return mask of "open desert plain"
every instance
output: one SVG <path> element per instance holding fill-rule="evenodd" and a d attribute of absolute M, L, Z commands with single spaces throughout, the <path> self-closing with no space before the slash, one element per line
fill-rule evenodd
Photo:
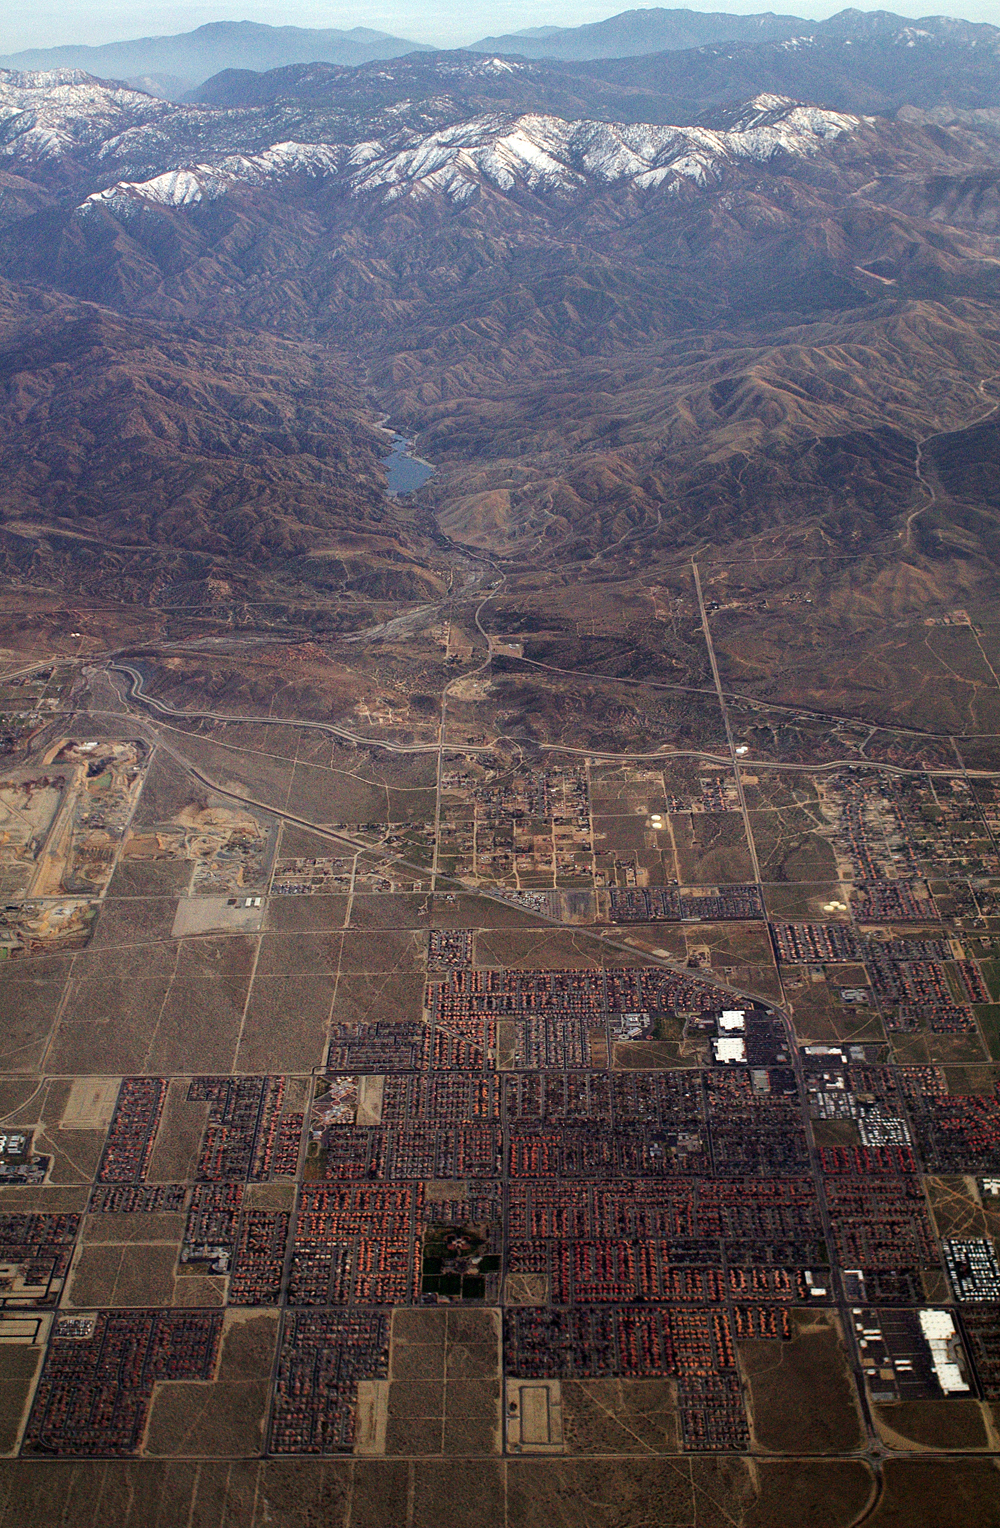
<path fill-rule="evenodd" d="M 1000 27 L 848 10 L 825 21 L 645 11 L 443 51 L 378 32 L 301 34 L 297 55 L 267 27 L 11 57 L 0 68 L 0 1528 L 1000 1528 Z"/>

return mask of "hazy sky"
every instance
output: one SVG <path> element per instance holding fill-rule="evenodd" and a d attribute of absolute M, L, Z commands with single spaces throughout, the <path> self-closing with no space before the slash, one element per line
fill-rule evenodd
<path fill-rule="evenodd" d="M 317 0 L 207 0 L 168 0 L 159 4 L 139 5 L 122 0 L 41 0 L 31 7 L 0 0 L 0 56 L 24 48 L 70 43 L 95 43 L 185 31 L 210 21 L 248 19 L 272 24 L 346 28 L 363 25 L 435 45 L 455 47 L 483 36 L 540 25 L 572 26 L 599 20 L 630 7 L 629 0 L 601 4 L 594 0 L 478 0 L 375 0 L 326 4 Z M 1000 24 L 999 0 L 962 0 L 961 4 L 936 11 Z M 842 7 L 838 4 L 795 3 L 771 7 L 783 13 L 821 19 Z M 926 1 L 886 0 L 883 5 L 861 3 L 862 10 L 883 8 L 914 18 L 929 13 Z M 752 13 L 766 8 L 759 0 L 719 0 L 713 4 L 693 5 L 692 9 Z"/>

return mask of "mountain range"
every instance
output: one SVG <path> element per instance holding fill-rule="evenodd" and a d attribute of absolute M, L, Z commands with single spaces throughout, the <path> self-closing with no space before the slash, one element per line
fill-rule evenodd
<path fill-rule="evenodd" d="M 751 45 L 809 36 L 873 41 L 897 38 L 902 27 L 913 37 L 923 36 L 942 40 L 965 36 L 987 36 L 993 28 L 936 16 L 908 22 L 890 12 L 846 9 L 823 21 L 809 21 L 795 16 L 766 13 L 743 15 L 652 8 L 624 12 L 603 21 L 567 28 L 547 27 L 488 37 L 469 45 L 471 50 L 566 61 L 632 57 L 669 51 L 684 51 L 723 44 Z"/>
<path fill-rule="evenodd" d="M 874 610 L 895 610 L 900 642 L 880 656 L 912 718 L 940 705 L 901 668 L 927 616 L 960 604 L 993 611 L 1000 553 L 1000 508 L 982 464 L 1000 456 L 995 410 L 1000 362 L 1000 105 L 995 98 L 995 35 L 948 37 L 944 28 L 910 42 L 755 44 L 752 57 L 841 61 L 816 92 L 733 94 L 724 83 L 749 57 L 742 46 L 649 58 L 650 72 L 687 60 L 689 109 L 666 115 L 671 97 L 613 61 L 568 65 L 462 53 L 416 55 L 351 69 L 320 63 L 216 80 L 203 102 L 173 103 L 77 72 L 0 74 L 0 462 L 0 570 L 10 585 L 155 606 L 166 597 L 210 605 L 220 585 L 281 621 L 324 596 L 423 600 L 447 582 L 447 555 L 501 559 L 509 629 L 533 632 L 537 657 L 573 664 L 552 601 L 563 579 L 640 604 L 651 567 L 662 578 L 692 553 L 753 575 L 761 599 L 792 600 L 810 616 L 748 679 L 769 695 L 818 694 L 863 714 L 875 701 L 864 662 L 815 664 L 850 629 L 854 656 L 883 641 Z M 377 419 L 386 413 L 439 469 L 415 500 L 385 499 Z M 922 87 L 888 114 L 842 102 L 862 91 L 867 47 L 893 48 Z M 934 73 L 959 50 L 972 61 L 957 104 Z M 651 668 L 669 672 L 675 636 L 658 628 L 641 639 Z"/>
<path fill-rule="evenodd" d="M 480 39 L 467 45 L 467 52 L 564 63 L 631 58 L 723 48 L 723 61 L 733 57 L 731 49 L 746 50 L 736 68 L 782 70 L 782 44 L 822 52 L 812 72 L 814 82 L 835 61 L 837 50 L 860 44 L 872 54 L 867 74 L 885 73 L 889 58 L 885 50 L 936 48 L 939 66 L 949 69 L 948 50 L 996 52 L 997 28 L 935 16 L 914 23 L 889 12 L 847 9 L 822 22 L 769 13 L 746 16 L 651 8 L 624 12 L 600 22 L 569 28 L 545 27 Z M 170 98 L 208 99 L 199 88 L 212 76 L 234 70 L 246 75 L 283 69 L 293 65 L 326 63 L 352 70 L 360 65 L 434 50 L 426 45 L 362 27 L 346 31 L 272 26 L 246 21 L 209 23 L 187 33 L 90 46 L 67 45 L 24 51 L 0 57 L 0 67 L 21 71 L 79 70 Z M 643 70 L 643 84 L 655 81 L 661 92 L 685 74 L 664 61 L 664 78 Z M 907 79 L 907 64 L 893 59 L 887 73 L 900 84 Z M 783 88 L 779 79 L 759 79 L 755 85 L 741 82 L 742 93 L 759 88 Z M 629 71 L 611 77 L 637 84 Z"/>
<path fill-rule="evenodd" d="M 505 53 L 531 58 L 578 60 L 630 56 L 672 50 L 683 50 L 722 43 L 779 39 L 800 34 L 811 26 L 801 18 L 767 13 L 744 16 L 654 7 L 624 12 L 605 20 L 574 27 L 543 27 L 483 38 L 469 46 L 471 51 Z"/>
<path fill-rule="evenodd" d="M 120 79 L 136 87 L 167 96 L 180 96 L 211 75 L 234 65 L 261 71 L 294 63 L 322 61 L 351 66 L 372 60 L 392 58 L 420 49 L 422 45 L 363 27 L 346 30 L 270 26 L 250 21 L 208 23 L 184 34 L 137 39 L 94 46 L 70 45 L 26 50 L 0 58 L 0 66 L 22 71 L 81 70 L 97 76 Z"/>

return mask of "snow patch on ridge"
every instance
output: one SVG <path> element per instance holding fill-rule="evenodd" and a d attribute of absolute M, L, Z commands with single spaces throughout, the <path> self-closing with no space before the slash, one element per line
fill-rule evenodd
<path fill-rule="evenodd" d="M 363 163 L 368 145 L 359 145 L 352 149 L 337 145 L 286 142 L 273 145 L 258 156 L 231 155 L 210 163 L 198 164 L 165 172 L 142 182 L 120 182 L 90 195 L 76 211 L 83 212 L 103 205 L 117 216 L 134 211 L 143 203 L 172 207 L 192 206 L 202 201 L 216 199 L 239 185 L 261 186 L 302 173 L 314 178 L 336 174 L 345 162 Z"/>
<path fill-rule="evenodd" d="M 519 190 L 565 197 L 622 184 L 644 191 L 669 183 L 707 187 L 719 181 L 726 169 L 742 162 L 764 164 L 779 156 L 811 157 L 832 141 L 858 130 L 866 119 L 805 106 L 765 92 L 746 105 L 723 128 L 571 121 L 540 114 L 482 116 L 428 133 L 411 133 L 354 145 L 282 142 L 253 155 L 233 154 L 175 168 L 144 181 L 122 181 L 87 198 L 82 210 L 104 205 L 118 216 L 143 204 L 180 207 L 221 196 L 241 185 L 266 186 L 300 175 L 338 180 L 352 197 L 376 196 L 389 203 L 403 196 L 441 196 L 461 206 L 486 186 L 508 194 Z"/>
<path fill-rule="evenodd" d="M 379 193 L 392 200 L 406 193 L 415 195 L 444 194 L 456 201 L 467 200 L 483 182 L 509 192 L 518 186 L 568 195 L 594 182 L 601 186 L 630 182 L 642 188 L 656 185 L 673 176 L 704 186 L 719 178 L 726 167 L 744 161 L 764 163 L 781 154 L 807 158 L 819 152 L 822 146 L 860 127 L 862 118 L 800 105 L 775 95 L 761 95 L 748 105 L 735 125 L 722 131 L 700 126 L 680 127 L 586 121 L 567 122 L 551 116 L 483 117 L 457 124 L 409 142 L 352 177 L 352 194 Z"/>
<path fill-rule="evenodd" d="M 0 68 L 0 157 L 10 159 L 46 160 L 73 153 L 74 149 L 98 147 L 112 134 L 135 124 L 161 120 L 177 110 L 169 103 L 125 86 L 103 82 L 83 71 L 67 69 L 30 73 Z"/>

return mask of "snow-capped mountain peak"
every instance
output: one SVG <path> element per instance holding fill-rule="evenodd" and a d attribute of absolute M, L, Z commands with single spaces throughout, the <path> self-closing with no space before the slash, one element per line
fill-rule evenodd
<path fill-rule="evenodd" d="M 72 156 L 80 150 L 91 153 L 100 149 L 110 136 L 133 126 L 166 119 L 175 111 L 171 104 L 119 83 L 101 81 L 79 70 L 58 70 L 34 73 L 0 69 L 0 157 L 31 164 Z"/>
<path fill-rule="evenodd" d="M 104 206 L 119 214 L 133 210 L 143 202 L 173 207 L 186 206 L 217 198 L 236 186 L 261 186 L 300 174 L 315 178 L 336 175 L 345 163 L 364 164 L 369 145 L 353 146 L 281 142 L 256 155 L 233 155 L 168 171 L 141 182 L 121 182 L 90 195 L 78 210 Z"/>
<path fill-rule="evenodd" d="M 764 163 L 778 155 L 807 156 L 817 153 L 823 144 L 859 128 L 863 119 L 800 105 L 769 94 L 754 99 L 732 126 L 723 129 L 576 121 L 544 115 L 484 116 L 411 139 L 383 157 L 377 157 L 350 178 L 353 194 L 381 193 L 385 196 L 443 194 L 456 201 L 467 201 L 483 183 L 507 192 L 519 187 L 570 195 L 590 184 L 605 186 L 629 182 L 643 189 L 677 177 L 704 183 L 719 178 L 726 168 L 742 160 Z"/>
<path fill-rule="evenodd" d="M 780 155 L 811 156 L 824 145 L 860 127 L 863 119 L 800 105 L 775 95 L 761 95 L 744 107 L 727 127 L 618 124 L 588 120 L 570 121 L 543 114 L 481 116 L 425 134 L 409 133 L 353 145 L 282 142 L 256 154 L 235 154 L 179 166 L 143 181 L 121 181 L 88 197 L 82 208 L 107 207 L 119 217 L 145 204 L 177 207 L 213 199 L 241 186 L 262 186 L 301 176 L 339 179 L 349 195 L 394 201 L 403 196 L 440 196 L 462 205 L 486 187 L 507 193 L 519 190 L 568 198 L 586 190 L 627 184 L 644 191 L 665 183 L 687 181 L 707 187 L 740 161 L 764 164 Z"/>

